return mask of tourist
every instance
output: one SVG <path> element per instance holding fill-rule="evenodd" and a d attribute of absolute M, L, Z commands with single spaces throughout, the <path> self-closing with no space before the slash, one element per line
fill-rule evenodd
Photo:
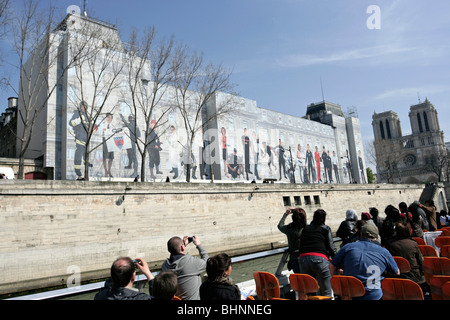
<path fill-rule="evenodd" d="M 369 212 L 372 217 L 372 219 L 378 228 L 380 232 L 384 219 L 380 217 L 379 216 L 379 211 L 377 208 L 373 207 L 371 208 L 370 208 Z"/>
<path fill-rule="evenodd" d="M 355 226 L 357 219 L 357 214 L 355 210 L 353 209 L 348 209 L 346 212 L 346 220 L 342 221 L 336 233 L 336 236 L 341 238 L 342 239 L 341 248 L 346 244 L 354 241 L 354 237 L 356 232 L 355 230 Z"/>
<path fill-rule="evenodd" d="M 408 224 L 404 222 L 398 222 L 395 229 L 396 231 L 396 236 L 395 240 L 389 243 L 386 248 L 393 256 L 397 256 L 405 258 L 410 264 L 411 270 L 406 276 L 423 287 L 425 283 L 425 279 L 423 269 L 423 257 L 419 248 L 417 242 L 411 239 L 411 233 L 410 228 Z"/>
<path fill-rule="evenodd" d="M 436 216 L 436 208 L 432 199 L 425 201 L 425 205 L 421 204 L 419 206 L 425 211 L 429 224 L 429 231 L 434 231 L 438 229 Z"/>
<path fill-rule="evenodd" d="M 410 212 L 412 217 L 411 220 L 411 224 L 412 232 L 411 236 L 414 237 L 418 237 L 423 238 L 423 230 L 426 230 L 427 227 L 423 218 L 419 212 L 418 209 L 419 209 L 417 205 L 413 203 L 408 207 L 408 211 Z"/>
<path fill-rule="evenodd" d="M 143 272 L 149 281 L 153 281 L 154 277 L 150 271 L 148 265 L 144 260 L 140 259 L 133 260 L 128 257 L 117 258 L 111 266 L 111 277 L 105 282 L 105 286 L 95 295 L 94 300 L 151 300 L 150 296 L 132 287 L 135 281 L 136 273 L 136 269 L 137 269 Z"/>
<path fill-rule="evenodd" d="M 361 297 L 355 297 L 354 300 L 380 300 L 382 297 L 381 280 L 385 279 L 381 275 L 386 271 L 393 274 L 399 275 L 400 273 L 396 263 L 389 251 L 376 243 L 379 235 L 378 228 L 373 224 L 367 223 L 362 226 L 361 233 L 361 237 L 360 241 L 354 242 L 346 245 L 339 251 L 330 263 L 330 270 L 331 274 L 338 274 L 338 270 L 342 269 L 344 275 L 355 277 L 361 281 L 365 288 L 365 294 Z"/>
<path fill-rule="evenodd" d="M 206 267 L 207 274 L 207 278 L 200 287 L 200 300 L 211 300 L 215 301 L 220 300 L 240 300 L 241 296 L 240 289 L 233 282 L 230 276 L 232 270 L 231 259 L 227 254 L 223 253 L 214 256 L 208 259 Z"/>
<path fill-rule="evenodd" d="M 375 225 L 374 220 L 373 222 L 372 217 L 370 213 L 366 212 L 362 212 L 361 215 L 361 220 L 365 221 L 367 223 L 371 223 Z"/>
<path fill-rule="evenodd" d="M 362 236 L 361 233 L 362 227 L 368 222 L 364 220 L 357 220 L 355 224 L 355 234 L 351 240 L 350 242 L 355 242 L 360 240 Z M 379 242 L 379 239 L 378 240 Z"/>
<path fill-rule="evenodd" d="M 401 221 L 401 218 L 400 213 L 398 209 L 391 205 L 388 205 L 385 209 L 386 218 L 383 222 L 381 230 L 379 231 L 381 238 L 381 245 L 385 247 L 388 242 L 393 240 L 395 231 L 395 224 L 400 221 Z"/>
<path fill-rule="evenodd" d="M 400 215 L 402 219 L 403 222 L 410 223 L 410 222 L 412 219 L 412 214 L 408 211 L 408 207 L 406 203 L 405 202 L 401 202 L 400 204 L 399 202 L 399 207 Z"/>
<path fill-rule="evenodd" d="M 174 272 L 169 271 L 164 272 L 160 272 L 153 280 L 152 295 L 155 300 L 173 300 L 177 290 L 177 277 Z"/>
<path fill-rule="evenodd" d="M 278 224 L 278 229 L 287 236 L 288 244 L 289 255 L 288 270 L 291 270 L 295 273 L 299 273 L 300 271 L 298 263 L 299 247 L 300 242 L 299 242 L 301 234 L 303 229 L 306 225 L 306 214 L 305 210 L 301 208 L 297 208 L 293 209 L 290 208 L 286 210 Z M 288 215 L 292 214 L 292 222 L 285 226 L 285 221 Z"/>
<path fill-rule="evenodd" d="M 329 257 L 333 258 L 337 251 L 334 245 L 331 230 L 329 226 L 325 225 L 326 217 L 326 211 L 319 209 L 314 212 L 313 219 L 311 223 L 303 228 L 303 229 L 300 241 L 299 257 L 300 273 L 308 274 L 314 277 L 317 281 L 319 285 L 319 294 L 323 296 L 332 296 L 331 279 L 331 275 L 329 269 Z"/>
<path fill-rule="evenodd" d="M 440 221 L 441 227 L 446 227 L 450 225 L 450 216 L 449 216 L 447 211 L 445 210 L 441 210 L 440 213 Z"/>
<path fill-rule="evenodd" d="M 178 237 L 173 237 L 168 241 L 167 245 L 170 256 L 162 265 L 162 271 L 172 271 L 177 275 L 178 283 L 176 296 L 184 300 L 200 300 L 199 290 L 202 280 L 201 275 L 206 269 L 206 262 L 210 256 L 202 246 L 198 237 L 194 235 L 191 239 L 187 235 L 182 239 Z M 200 254 L 200 258 L 189 255 L 186 251 L 186 246 L 191 242 L 193 242 Z"/>

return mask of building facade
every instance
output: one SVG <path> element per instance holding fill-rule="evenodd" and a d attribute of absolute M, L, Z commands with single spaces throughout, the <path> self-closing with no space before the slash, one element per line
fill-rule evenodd
<path fill-rule="evenodd" d="M 15 134 L 17 131 L 17 107 L 18 99 L 14 97 L 10 97 L 8 100 L 8 108 L 6 108 L 5 112 L 1 114 L 0 119 L 0 157 L 11 158 L 16 156 L 16 138 Z"/>
<path fill-rule="evenodd" d="M 374 113 L 372 124 L 375 138 L 374 144 L 377 162 L 377 173 L 379 182 L 394 183 L 415 183 L 437 181 L 439 176 L 437 172 L 444 168 L 437 168 L 437 162 L 447 156 L 447 151 L 444 140 L 444 135 L 440 128 L 437 111 L 431 102 L 427 98 L 424 102 L 411 106 L 409 115 L 412 134 L 403 136 L 400 120 L 395 112 L 391 111 L 380 113 Z"/>
<path fill-rule="evenodd" d="M 95 122 L 86 125 L 94 127 L 89 145 L 90 180 L 104 180 L 133 178 L 140 174 L 141 162 L 139 151 L 146 138 L 143 130 L 150 120 L 153 124 L 151 133 L 157 136 L 154 142 L 159 146 L 155 156 L 150 148 L 144 166 L 147 179 L 162 181 L 168 177 L 173 181 L 185 181 L 187 162 L 191 164 L 191 178 L 237 181 L 247 181 L 263 179 L 274 179 L 293 183 L 365 183 L 364 156 L 359 120 L 352 116 L 346 116 L 339 105 L 325 102 L 309 105 L 306 117 L 298 117 L 258 107 L 257 101 L 224 93 L 218 93 L 207 102 L 202 113 L 202 119 L 206 119 L 192 141 L 192 153 L 188 155 L 188 138 L 185 119 L 174 105 L 173 88 L 169 88 L 149 120 L 142 111 L 133 109 L 132 97 L 127 83 L 128 67 L 116 71 L 117 66 L 130 61 L 115 26 L 93 19 L 75 14 L 69 14 L 55 31 L 56 45 L 63 53 L 54 65 L 47 68 L 49 82 L 55 81 L 56 88 L 47 101 L 45 110 L 40 117 L 27 157 L 34 158 L 43 157 L 45 167 L 52 167 L 55 180 L 76 179 L 79 171 L 84 171 L 84 159 L 79 157 L 80 139 L 74 126 L 85 120 L 79 107 L 82 100 L 92 109 L 99 111 Z M 86 37 L 80 26 L 96 26 L 99 31 L 91 41 L 98 43 L 100 48 L 90 59 L 72 66 L 67 65 L 77 41 Z M 107 71 L 101 77 L 104 85 L 99 86 L 88 78 L 94 67 Z M 214 117 L 223 101 L 232 101 L 233 111 Z M 151 90 L 153 83 L 150 75 L 141 74 L 142 90 Z M 105 66 L 104 62 L 110 54 L 110 65 Z M 152 61 L 143 61 L 150 66 Z M 66 69 L 62 77 L 57 76 Z"/>

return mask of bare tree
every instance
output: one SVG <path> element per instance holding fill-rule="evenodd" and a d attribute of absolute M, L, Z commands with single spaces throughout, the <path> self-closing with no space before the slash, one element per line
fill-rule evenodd
<path fill-rule="evenodd" d="M 449 162 L 449 154 L 446 148 L 432 153 L 427 155 L 424 159 L 425 163 L 425 170 L 433 173 L 437 176 L 438 182 L 442 182 L 447 178 L 447 174 L 450 163 Z"/>
<path fill-rule="evenodd" d="M 167 120 L 166 115 L 171 109 L 170 105 L 165 100 L 167 91 L 171 89 L 169 85 L 173 80 L 174 73 L 170 62 L 173 54 L 174 44 L 174 38 L 157 40 L 154 26 L 144 31 L 141 38 L 135 29 L 132 33 L 128 44 L 127 69 L 127 80 L 130 91 L 130 108 L 136 119 L 131 125 L 131 139 L 136 141 L 136 148 L 140 155 L 141 159 L 141 164 L 140 177 L 141 181 L 145 181 L 145 167 L 147 150 L 152 158 L 152 151 L 160 152 L 158 150 L 150 150 L 151 148 L 156 149 L 160 149 L 160 144 L 155 140 L 159 138 L 156 133 L 156 128 L 162 127 Z M 143 133 L 140 137 L 137 136 L 139 119 L 144 124 Z M 151 166 L 151 177 L 154 178 L 153 169 Z"/>
<path fill-rule="evenodd" d="M 9 24 L 10 20 L 9 14 L 10 10 L 10 0 L 0 0 L 0 40 L 3 40 L 5 34 L 8 32 L 10 23 Z M 4 61 L 3 60 L 3 54 L 1 54 L 0 57 L 0 62 Z"/>
<path fill-rule="evenodd" d="M 374 141 L 373 139 L 364 142 L 364 150 L 366 158 L 366 160 L 368 163 L 376 168 L 377 166 L 377 160 L 374 143 Z"/>
<path fill-rule="evenodd" d="M 61 80 L 71 65 L 71 60 L 64 66 L 60 63 L 67 52 L 60 44 L 64 41 L 64 33 L 56 32 L 55 17 L 55 9 L 51 6 L 43 10 L 38 10 L 38 1 L 34 0 L 24 1 L 23 10 L 14 14 L 11 18 L 12 49 L 17 57 L 17 62 L 14 66 L 19 74 L 19 89 L 9 80 L 5 79 L 6 83 L 16 94 L 19 99 L 18 118 L 18 129 L 17 133 L 19 166 L 18 179 L 24 179 L 24 159 L 28 154 L 32 154 L 36 157 L 41 155 L 29 149 L 33 139 L 38 136 L 47 124 L 48 120 L 43 113 L 43 111 L 54 94 Z M 37 127 L 37 123 L 41 123 L 42 127 Z M 79 56 L 75 53 L 74 58 Z"/>
<path fill-rule="evenodd" d="M 190 183 L 190 169 L 191 165 L 194 140 L 199 133 L 202 134 L 207 129 L 211 121 L 230 112 L 235 106 L 232 92 L 234 87 L 230 80 L 231 72 L 225 70 L 221 65 L 217 66 L 205 62 L 203 54 L 199 54 L 195 52 L 189 52 L 186 47 L 179 47 L 173 60 L 175 76 L 174 82 L 175 92 L 175 100 L 176 106 L 182 117 L 187 138 L 185 149 L 186 181 Z M 229 93 L 225 99 L 216 99 L 220 93 Z M 198 157 L 202 159 L 202 154 Z"/>
<path fill-rule="evenodd" d="M 396 176 L 398 176 L 398 160 L 394 157 L 388 156 L 383 162 L 383 168 L 379 171 L 381 171 L 380 175 L 383 181 L 384 180 L 388 182 L 386 183 L 393 183 Z"/>
<path fill-rule="evenodd" d="M 89 181 L 90 157 L 91 153 L 108 142 L 114 135 L 102 133 L 103 137 L 100 141 L 93 139 L 99 127 L 107 118 L 107 114 L 112 114 L 117 106 L 115 101 L 111 101 L 120 85 L 120 77 L 125 66 L 126 56 L 122 43 L 115 29 L 105 24 L 101 24 L 84 17 L 77 17 L 76 26 L 73 30 L 69 45 L 71 53 L 83 52 L 83 55 L 75 58 L 72 75 L 68 82 L 72 92 L 68 96 L 68 103 L 76 107 L 69 124 L 73 127 L 76 141 L 76 147 L 74 164 L 77 175 L 81 178 L 82 157 L 85 161 L 84 170 L 84 179 Z M 105 175 L 111 176 L 110 169 L 111 163 L 104 163 Z M 82 133 L 80 137 L 76 137 L 77 131 Z"/>

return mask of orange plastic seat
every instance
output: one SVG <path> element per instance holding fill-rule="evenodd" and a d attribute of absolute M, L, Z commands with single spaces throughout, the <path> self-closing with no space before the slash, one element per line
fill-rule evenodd
<path fill-rule="evenodd" d="M 440 275 L 450 275 L 450 259 L 446 258 L 438 257 L 424 257 L 423 264 L 423 268 L 425 279 L 428 285 L 430 285 L 430 281 L 433 276 Z"/>
<path fill-rule="evenodd" d="M 365 293 L 365 289 L 363 283 L 358 279 L 352 276 L 337 275 L 333 275 L 331 279 L 331 285 L 334 293 L 342 299 L 340 300 L 350 300 L 354 297 L 362 297 Z"/>
<path fill-rule="evenodd" d="M 431 246 L 427 245 L 418 245 L 419 249 L 424 257 L 438 257 L 438 254 L 435 248 Z"/>
<path fill-rule="evenodd" d="M 311 294 L 315 293 L 319 290 L 319 286 L 315 278 L 309 275 L 305 274 L 297 274 L 293 273 L 295 274 L 290 274 L 289 279 L 290 285 L 292 290 L 296 291 L 297 300 L 330 300 L 333 298 L 328 296 L 312 295 Z"/>
<path fill-rule="evenodd" d="M 393 256 L 394 260 L 395 260 L 400 271 L 400 273 L 409 273 L 411 270 L 410 264 L 408 260 L 402 257 L 398 256 Z"/>
<path fill-rule="evenodd" d="M 383 300 L 424 300 L 423 292 L 420 286 L 412 280 L 399 278 L 386 278 L 381 281 L 381 286 L 383 294 Z"/>
<path fill-rule="evenodd" d="M 253 274 L 256 286 L 257 296 L 259 300 L 270 300 L 273 298 L 280 298 L 280 289 L 279 282 L 275 275 L 271 273 L 265 272 L 255 272 Z"/>
<path fill-rule="evenodd" d="M 444 245 L 450 245 L 450 236 L 438 236 L 435 240 L 435 245 L 440 248 L 441 247 Z"/>
<path fill-rule="evenodd" d="M 442 294 L 443 300 L 450 300 L 450 281 L 448 282 L 446 282 L 442 287 Z"/>
<path fill-rule="evenodd" d="M 450 236 L 450 230 L 445 228 L 441 228 L 443 229 L 439 229 L 435 231 L 441 231 L 441 234 L 439 235 L 440 237 L 443 236 Z"/>
<path fill-rule="evenodd" d="M 441 257 L 445 257 L 450 259 L 450 245 L 443 245 L 440 249 L 440 253 Z"/>
<path fill-rule="evenodd" d="M 426 245 L 426 243 L 423 238 L 417 237 L 413 237 L 412 239 L 416 241 L 418 244 L 419 245 Z"/>
<path fill-rule="evenodd" d="M 443 290 L 442 288 L 445 283 L 450 282 L 450 275 L 445 276 L 443 275 L 436 275 L 431 277 L 430 282 L 430 289 L 432 297 L 432 300 L 443 300 Z"/>

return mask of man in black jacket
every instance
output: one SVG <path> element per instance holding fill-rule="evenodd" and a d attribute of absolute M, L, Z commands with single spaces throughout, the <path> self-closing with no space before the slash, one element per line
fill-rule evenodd
<path fill-rule="evenodd" d="M 134 261 L 128 257 L 123 257 L 116 260 L 111 267 L 111 278 L 105 282 L 105 287 L 103 288 L 95 295 L 94 300 L 150 300 L 151 298 L 149 295 L 139 291 L 133 287 L 136 275 L 136 269 L 141 270 L 150 282 L 155 278 L 150 271 L 147 263 L 141 259 L 137 259 Z"/>

